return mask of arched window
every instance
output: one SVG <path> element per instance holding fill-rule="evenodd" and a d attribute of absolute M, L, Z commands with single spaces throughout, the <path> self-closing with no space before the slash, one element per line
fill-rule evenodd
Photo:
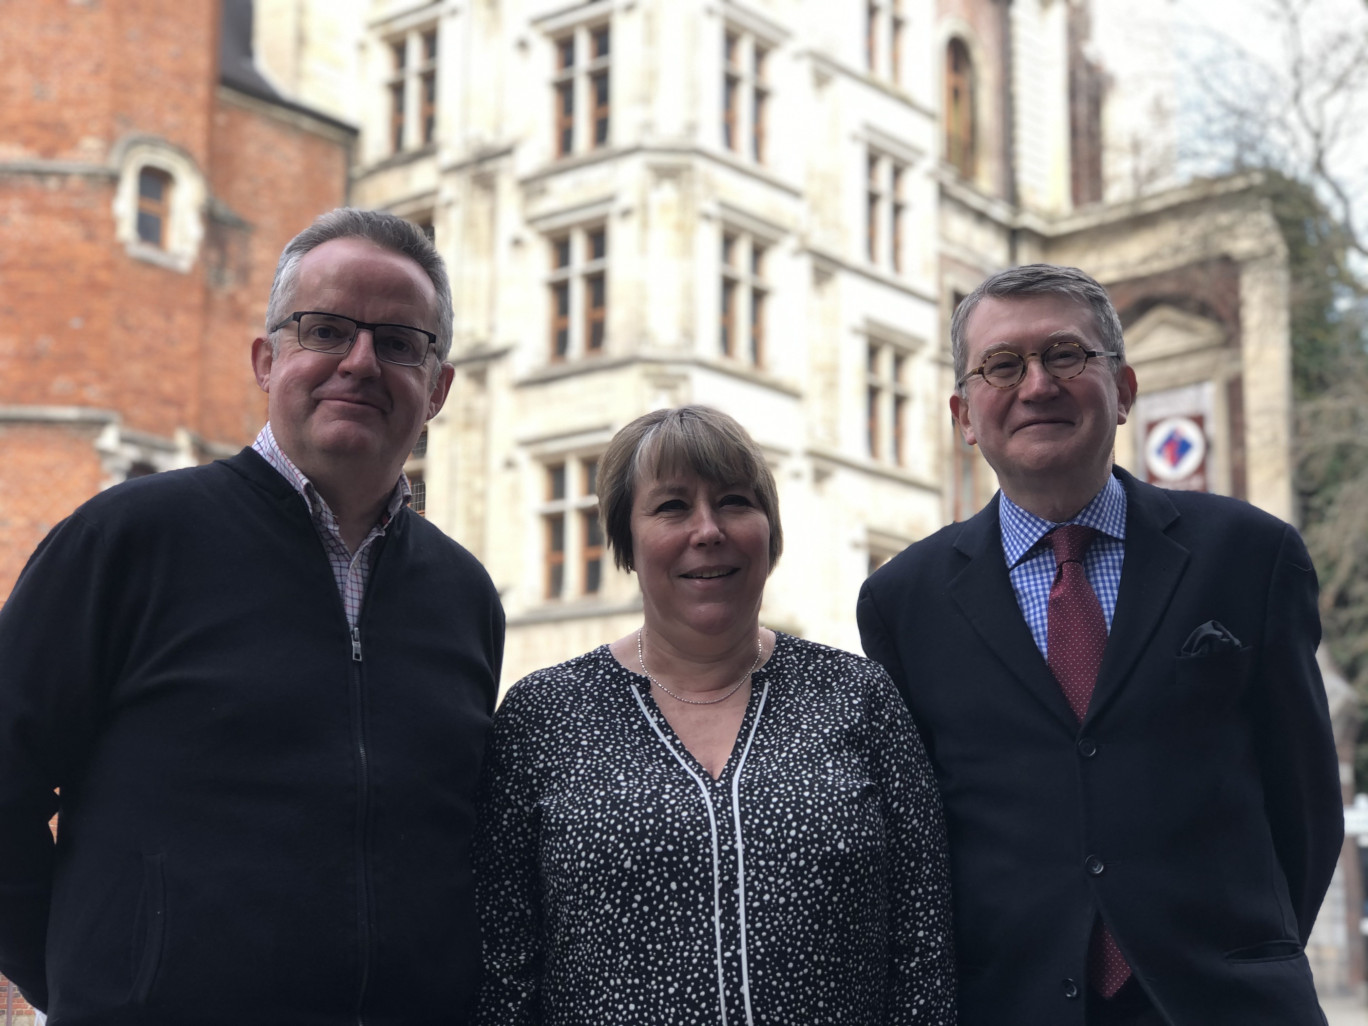
<path fill-rule="evenodd" d="M 167 249 L 167 229 L 170 221 L 171 197 L 173 182 L 171 175 L 163 170 L 145 165 L 139 172 L 138 183 L 138 202 L 136 224 L 137 236 L 140 241 L 162 249 Z"/>
<path fill-rule="evenodd" d="M 187 274 L 195 263 L 203 236 L 207 191 L 202 172 L 187 154 L 160 138 L 151 136 L 129 136 L 116 143 L 115 161 L 120 171 L 112 208 L 117 240 L 125 246 L 128 256 Z"/>
<path fill-rule="evenodd" d="M 944 111 L 946 138 L 945 143 L 945 159 L 966 178 L 973 178 L 976 170 L 975 121 L 975 87 L 973 66 L 967 47 L 960 38 L 950 40 L 947 48 L 945 70 L 945 96 Z"/>

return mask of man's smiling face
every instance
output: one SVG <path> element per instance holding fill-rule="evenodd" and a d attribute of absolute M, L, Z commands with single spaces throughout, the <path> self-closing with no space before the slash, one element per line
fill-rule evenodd
<path fill-rule="evenodd" d="M 437 367 L 435 354 L 418 367 L 398 366 L 377 360 L 370 331 L 362 329 L 348 353 L 341 357 L 300 348 L 295 324 L 278 331 L 274 348 L 259 340 L 253 353 L 258 382 L 269 393 L 269 416 L 274 434 L 285 453 L 310 480 L 336 480 L 359 471 L 383 469 L 381 476 L 395 478 L 427 419 L 439 411 L 451 380 L 450 367 Z M 434 285 L 414 260 L 360 238 L 344 237 L 321 244 L 303 257 L 291 305 L 293 310 L 324 311 L 371 323 L 402 324 L 433 331 L 437 317 Z"/>
<path fill-rule="evenodd" d="M 1064 381 L 1051 376 L 1038 359 L 1028 359 L 1025 378 L 1014 388 L 995 389 L 976 374 L 965 381 L 964 394 L 951 396 L 950 409 L 967 442 L 978 445 L 1009 496 L 1047 489 L 1064 494 L 1094 494 L 1109 472 L 1117 424 L 1124 423 L 1135 395 L 1135 375 L 1128 366 L 1117 370 L 1107 358 L 1090 359 L 1081 375 Z M 1067 296 L 1043 294 L 1008 298 L 985 297 L 971 313 L 965 331 L 968 370 L 978 368 L 989 353 L 1007 349 L 1022 356 L 1038 355 L 1055 342 L 1074 341 L 1091 351 L 1103 350 L 1091 309 Z"/>

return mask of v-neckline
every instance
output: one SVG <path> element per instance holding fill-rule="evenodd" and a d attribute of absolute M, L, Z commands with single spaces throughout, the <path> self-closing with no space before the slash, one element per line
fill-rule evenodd
<path fill-rule="evenodd" d="M 775 642 L 768 659 L 752 673 L 750 694 L 730 750 L 718 776 L 714 777 L 682 740 L 657 701 L 649 678 L 625 665 L 612 652 L 609 645 L 604 646 L 608 658 L 628 675 L 629 683 L 646 701 L 646 708 L 668 741 L 686 759 L 689 766 L 711 787 L 730 778 L 753 726 L 760 699 L 767 685 L 764 676 L 779 652 L 783 635 L 775 630 Z"/>

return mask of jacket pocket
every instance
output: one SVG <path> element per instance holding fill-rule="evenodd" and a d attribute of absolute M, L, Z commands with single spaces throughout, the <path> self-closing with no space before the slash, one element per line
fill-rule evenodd
<path fill-rule="evenodd" d="M 1252 673 L 1254 652 L 1250 646 L 1237 649 L 1225 649 L 1212 654 L 1180 656 L 1176 659 L 1175 674 L 1176 689 L 1171 696 L 1178 710 L 1193 715 L 1214 715 L 1238 703 L 1244 695 Z"/>
<path fill-rule="evenodd" d="M 1247 963 L 1284 961 L 1301 957 L 1304 951 L 1298 942 L 1290 940 L 1275 940 L 1245 947 L 1226 952 L 1224 957 L 1229 961 Z"/>
<path fill-rule="evenodd" d="M 131 1002 L 136 1005 L 146 1004 L 154 986 L 161 962 L 164 941 L 166 920 L 164 870 L 164 853 L 143 855 L 143 878 L 134 930 Z"/>

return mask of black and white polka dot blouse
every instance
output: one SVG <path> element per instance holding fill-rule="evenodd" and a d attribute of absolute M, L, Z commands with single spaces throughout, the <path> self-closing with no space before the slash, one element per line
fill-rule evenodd
<path fill-rule="evenodd" d="M 778 633 L 772 658 L 757 673 L 735 748 L 717 781 L 685 750 L 657 708 L 646 679 L 622 667 L 605 646 L 517 682 L 497 712 L 482 794 L 476 868 L 485 958 L 485 978 L 477 1021 L 484 1026 L 522 1024 L 615 1026 L 954 1023 L 954 983 L 945 832 L 936 784 L 910 717 L 882 667 L 856 656 Z"/>

